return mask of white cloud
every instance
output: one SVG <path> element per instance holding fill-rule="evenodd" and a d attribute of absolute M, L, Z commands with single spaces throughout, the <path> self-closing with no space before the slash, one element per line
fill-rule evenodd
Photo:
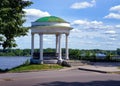
<path fill-rule="evenodd" d="M 86 20 L 77 20 L 73 21 L 72 25 L 88 25 L 90 23 Z"/>
<path fill-rule="evenodd" d="M 76 9 L 80 9 L 90 7 L 94 6 L 93 5 L 87 2 L 84 2 L 80 3 L 75 3 L 70 7 Z"/>
<path fill-rule="evenodd" d="M 111 13 L 109 14 L 103 18 L 107 18 L 116 19 L 120 19 L 120 14 L 118 13 Z"/>
<path fill-rule="evenodd" d="M 110 31 L 106 31 L 105 34 L 116 34 L 116 31 L 112 30 L 108 30 Z"/>
<path fill-rule="evenodd" d="M 76 9 L 81 9 L 85 8 L 92 7 L 95 5 L 96 1 L 97 0 L 93 0 L 90 2 L 79 2 L 72 4 L 71 8 Z"/>
<path fill-rule="evenodd" d="M 103 26 L 103 22 L 102 21 L 98 21 L 94 20 L 95 21 L 82 20 L 74 20 L 76 21 L 72 21 L 74 22 L 70 24 L 74 25 L 78 25 L 83 27 L 84 28 L 99 28 Z"/>
<path fill-rule="evenodd" d="M 86 43 L 86 39 L 88 41 L 89 40 L 93 40 L 94 42 L 94 38 L 98 38 L 96 39 L 100 38 L 104 38 L 104 35 L 100 35 L 102 34 L 100 33 L 97 31 L 98 32 L 94 31 L 90 32 L 89 31 L 85 29 L 81 30 L 82 29 L 75 29 L 77 28 L 73 29 L 70 33 L 70 38 L 79 39 L 81 40 L 79 41 L 84 40 Z"/>
<path fill-rule="evenodd" d="M 73 40 L 75 45 L 77 45 L 73 47 L 76 48 L 82 48 L 80 49 L 84 48 L 85 50 L 85 47 L 89 49 L 96 48 L 94 47 L 98 48 L 98 46 L 101 46 L 100 40 L 105 41 L 103 40 L 107 38 L 105 38 L 106 36 L 97 31 L 98 32 L 94 31 L 90 32 L 89 31 L 85 29 L 76 28 L 74 29 L 70 32 L 70 38 L 69 39 L 70 43 L 70 47 L 73 46 Z"/>
<path fill-rule="evenodd" d="M 45 11 L 45 12 L 38 9 L 24 9 L 24 11 L 25 11 L 27 16 L 38 17 L 50 16 L 50 14 L 49 13 Z"/>
<path fill-rule="evenodd" d="M 91 24 L 96 25 L 102 25 L 104 23 L 100 21 L 95 21 L 97 20 L 93 21 L 92 20 Z"/>
<path fill-rule="evenodd" d="M 103 22 L 102 21 L 98 21 L 94 20 L 95 21 L 81 20 L 76 20 L 71 23 L 75 29 L 72 30 L 70 34 L 70 41 L 73 42 L 73 40 L 76 44 L 76 46 L 78 42 L 79 46 L 83 46 L 81 48 L 83 47 L 92 48 L 92 47 L 101 48 L 101 46 L 106 46 L 106 49 L 110 49 L 112 47 L 110 46 L 107 46 L 108 45 L 108 41 L 109 42 L 112 42 L 109 45 L 111 45 L 114 49 L 118 47 L 117 46 L 115 43 L 119 41 L 119 34 L 120 32 L 118 28 L 120 28 L 120 25 L 107 25 Z M 99 44 L 98 46 L 95 44 Z M 74 37 L 74 41 L 73 39 Z"/>
<path fill-rule="evenodd" d="M 74 20 L 73 22 L 71 22 L 71 25 L 76 28 L 82 29 L 81 30 L 86 30 L 89 31 L 92 30 L 92 31 L 94 30 L 94 31 L 101 31 L 102 34 L 104 32 L 107 30 L 107 31 L 110 31 L 110 33 L 114 33 L 115 31 L 118 33 L 119 33 L 120 31 L 119 31 L 120 25 L 119 24 L 118 25 L 107 25 L 107 24 L 105 24 L 104 22 L 101 21 L 96 21 L 95 19 L 94 21 L 88 21 L 88 20 Z M 118 30 L 118 31 L 117 31 Z M 109 33 L 109 32 L 108 32 Z"/>
<path fill-rule="evenodd" d="M 104 23 L 100 21 L 95 21 L 97 20 L 93 21 L 81 20 L 75 20 L 75 22 L 74 20 L 72 24 L 85 25 L 102 25 Z"/>
<path fill-rule="evenodd" d="M 71 32 L 76 33 L 81 33 L 82 31 L 78 29 L 72 29 Z"/>
<path fill-rule="evenodd" d="M 111 11 L 113 11 L 104 17 L 104 18 L 113 19 L 120 19 L 120 5 L 116 5 L 118 6 L 114 6 L 109 9 Z M 115 11 L 117 12 L 114 12 Z"/>
<path fill-rule="evenodd" d="M 117 25 L 114 27 L 119 28 L 120 28 L 120 25 Z"/>
<path fill-rule="evenodd" d="M 110 40 L 114 41 L 118 39 L 114 38 L 109 38 L 109 40 Z"/>
<path fill-rule="evenodd" d="M 120 12 L 120 5 L 116 5 L 118 6 L 111 7 L 110 10 L 111 11 L 115 11 Z"/>
<path fill-rule="evenodd" d="M 31 22 L 33 22 L 39 18 L 46 16 L 50 16 L 50 14 L 48 12 L 39 10 L 40 9 L 23 9 L 26 13 L 26 18 L 25 16 L 26 22 L 25 21 L 24 26 L 31 26 Z"/>

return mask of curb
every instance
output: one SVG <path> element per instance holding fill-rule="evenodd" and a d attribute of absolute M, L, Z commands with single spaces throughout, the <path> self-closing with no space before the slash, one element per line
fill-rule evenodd
<path fill-rule="evenodd" d="M 83 68 L 77 68 L 80 70 L 89 71 L 102 73 L 114 73 L 119 74 L 120 72 L 120 71 L 108 71 L 96 70 Z"/>
<path fill-rule="evenodd" d="M 61 69 L 58 71 L 66 71 L 76 69 L 86 71 L 96 72 L 101 73 L 111 73 L 120 74 L 120 71 L 109 71 L 97 70 L 85 68 L 81 68 L 78 66 L 74 67 L 73 67 Z"/>
<path fill-rule="evenodd" d="M 96 70 L 90 69 L 81 68 L 77 68 L 80 70 L 89 71 L 102 73 L 111 73 L 107 71 Z"/>

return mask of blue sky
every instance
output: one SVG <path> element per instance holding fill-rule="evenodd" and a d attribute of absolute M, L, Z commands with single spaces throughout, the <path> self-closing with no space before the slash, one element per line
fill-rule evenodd
<path fill-rule="evenodd" d="M 74 28 L 71 32 L 69 36 L 69 48 L 80 49 L 102 49 L 109 50 L 107 49 L 114 50 L 117 48 L 120 48 L 120 0 L 30 0 L 35 4 L 33 4 L 29 7 L 25 8 L 24 11 L 26 11 L 26 20 L 27 20 L 24 26 L 31 26 L 31 22 L 32 22 L 41 17 L 48 16 L 56 16 L 62 18 L 67 21 L 70 22 L 71 26 Z M 30 32 L 29 30 L 28 36 L 17 38 L 16 39 L 18 46 L 17 48 L 23 48 L 21 49 L 27 48 L 31 48 L 31 37 Z M 55 48 L 55 36 L 53 35 L 44 35 L 44 48 Z M 35 35 L 35 48 L 39 48 L 39 39 L 38 35 Z M 63 49 L 65 47 L 64 36 L 63 34 L 62 39 L 62 45 Z"/>

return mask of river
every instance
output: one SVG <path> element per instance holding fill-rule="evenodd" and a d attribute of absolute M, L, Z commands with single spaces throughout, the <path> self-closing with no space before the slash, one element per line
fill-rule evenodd
<path fill-rule="evenodd" d="M 26 62 L 24 61 L 30 60 L 30 57 L 18 56 L 12 57 L 14 56 L 0 56 L 0 69 L 4 69 L 2 70 L 6 69 L 10 69 L 18 66 L 24 63 Z"/>

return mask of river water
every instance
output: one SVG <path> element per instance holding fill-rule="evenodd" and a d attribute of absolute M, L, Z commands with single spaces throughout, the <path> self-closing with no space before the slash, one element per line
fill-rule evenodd
<path fill-rule="evenodd" d="M 4 69 L 2 70 L 6 69 L 10 69 L 18 66 L 24 63 L 28 60 L 30 60 L 30 57 L 26 57 L 18 56 L 12 57 L 14 56 L 7 56 L 9 57 L 5 56 L 0 56 L 0 69 Z"/>

